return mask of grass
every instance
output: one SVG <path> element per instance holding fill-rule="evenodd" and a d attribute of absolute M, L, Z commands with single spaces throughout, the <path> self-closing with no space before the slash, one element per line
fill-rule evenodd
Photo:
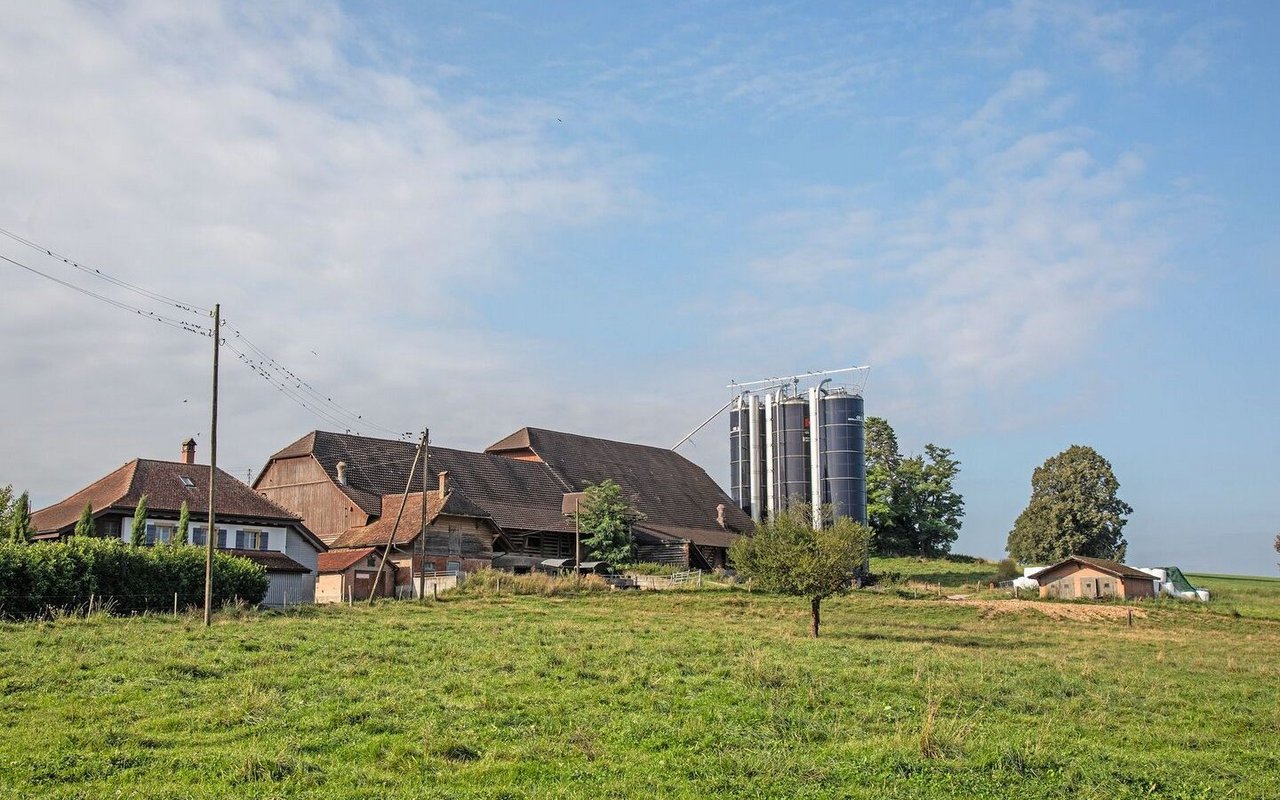
<path fill-rule="evenodd" d="M 1186 576 L 1193 586 L 1210 590 L 1212 601 L 1207 607 L 1216 612 L 1255 618 L 1280 620 L 1280 578 L 1275 578 L 1188 573 Z"/>
<path fill-rule="evenodd" d="M 807 605 L 803 600 L 728 591 L 457 597 L 438 603 L 391 603 L 224 615 L 206 632 L 195 618 L 73 618 L 0 627 L 0 797 L 207 797 L 556 798 L 560 797 L 1227 798 L 1280 796 L 1280 623 L 1152 603 L 1132 628 L 1118 621 L 1053 620 L 1033 610 L 1000 609 L 866 592 L 824 603 L 824 638 L 806 639 Z"/>

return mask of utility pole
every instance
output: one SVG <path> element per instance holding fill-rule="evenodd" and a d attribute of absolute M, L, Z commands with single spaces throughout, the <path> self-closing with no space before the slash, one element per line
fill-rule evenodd
<path fill-rule="evenodd" d="M 372 605 L 394 542 L 394 538 L 402 518 L 406 506 L 408 493 L 412 487 L 418 465 L 424 455 L 428 433 L 428 429 L 424 428 L 421 441 L 416 451 L 399 509 L 388 537 L 368 599 L 368 604 Z M 425 496 L 421 499 L 426 503 L 427 499 Z M 393 595 L 395 594 L 393 582 Z"/>
<path fill-rule="evenodd" d="M 419 565 L 419 600 L 425 600 L 425 565 L 426 545 L 427 503 L 429 480 L 429 429 L 424 429 L 423 448 L 422 498 L 420 520 L 420 534 L 417 548 L 420 552 Z"/>
<path fill-rule="evenodd" d="M 216 535 L 215 508 L 215 482 L 216 474 L 218 390 L 220 337 L 220 304 L 215 304 L 213 314 L 213 361 L 209 481 L 208 490 L 208 523 L 206 537 L 205 588 L 203 616 L 203 623 L 206 628 L 211 624 L 212 602 L 212 579 L 214 548 Z"/>
<path fill-rule="evenodd" d="M 580 497 L 575 498 L 575 541 L 574 562 L 575 582 L 579 582 L 581 575 L 579 567 L 581 551 L 580 534 Z"/>

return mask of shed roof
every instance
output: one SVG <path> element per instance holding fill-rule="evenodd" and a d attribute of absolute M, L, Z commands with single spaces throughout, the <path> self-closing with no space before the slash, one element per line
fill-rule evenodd
<path fill-rule="evenodd" d="M 383 498 L 383 504 L 388 512 L 374 522 L 367 525 L 350 528 L 335 539 L 330 547 L 337 549 L 385 545 L 394 530 L 394 545 L 408 544 L 418 536 L 420 531 L 419 523 L 423 516 L 423 493 L 417 492 L 406 496 L 402 494 L 388 495 Z M 491 517 L 459 492 L 451 491 L 442 499 L 437 491 L 426 493 L 426 522 L 431 525 L 440 515 L 478 518 L 494 523 Z M 396 516 L 401 516 L 400 523 L 396 528 Z M 400 511 L 402 498 L 404 510 L 402 515 Z"/>
<path fill-rule="evenodd" d="M 283 553 L 277 551 L 255 550 L 225 549 L 218 552 L 246 558 L 264 567 L 269 572 L 311 573 L 311 570 Z"/>
<path fill-rule="evenodd" d="M 1037 580 L 1058 570 L 1063 566 L 1073 563 L 1093 568 L 1116 577 L 1152 580 L 1153 576 L 1117 561 L 1076 555 L 1072 555 L 1031 575 L 1025 576 Z"/>
<path fill-rule="evenodd" d="M 360 548 L 335 550 L 320 554 L 317 559 L 317 573 L 331 573 L 344 571 L 377 551 L 376 547 L 369 546 Z"/>

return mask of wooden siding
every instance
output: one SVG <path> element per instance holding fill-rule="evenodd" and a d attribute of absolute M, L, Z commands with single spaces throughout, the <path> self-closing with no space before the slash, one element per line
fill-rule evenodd
<path fill-rule="evenodd" d="M 303 524 L 328 545 L 347 528 L 368 524 L 370 517 L 334 484 L 319 464 L 310 455 L 273 461 L 260 478 L 257 488 L 259 492 L 279 505 L 302 517 Z"/>
<path fill-rule="evenodd" d="M 689 564 L 688 544 L 677 542 L 666 542 L 658 544 L 637 545 L 637 560 L 641 562 L 648 562 L 679 566 L 688 568 Z"/>

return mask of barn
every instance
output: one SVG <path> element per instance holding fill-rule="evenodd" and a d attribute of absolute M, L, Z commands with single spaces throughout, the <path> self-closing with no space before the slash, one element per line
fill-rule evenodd
<path fill-rule="evenodd" d="M 1027 577 L 1039 582 L 1041 598 L 1072 599 L 1090 599 L 1119 598 L 1124 599 L 1153 598 L 1156 594 L 1153 576 L 1116 561 L 1072 555 Z"/>

